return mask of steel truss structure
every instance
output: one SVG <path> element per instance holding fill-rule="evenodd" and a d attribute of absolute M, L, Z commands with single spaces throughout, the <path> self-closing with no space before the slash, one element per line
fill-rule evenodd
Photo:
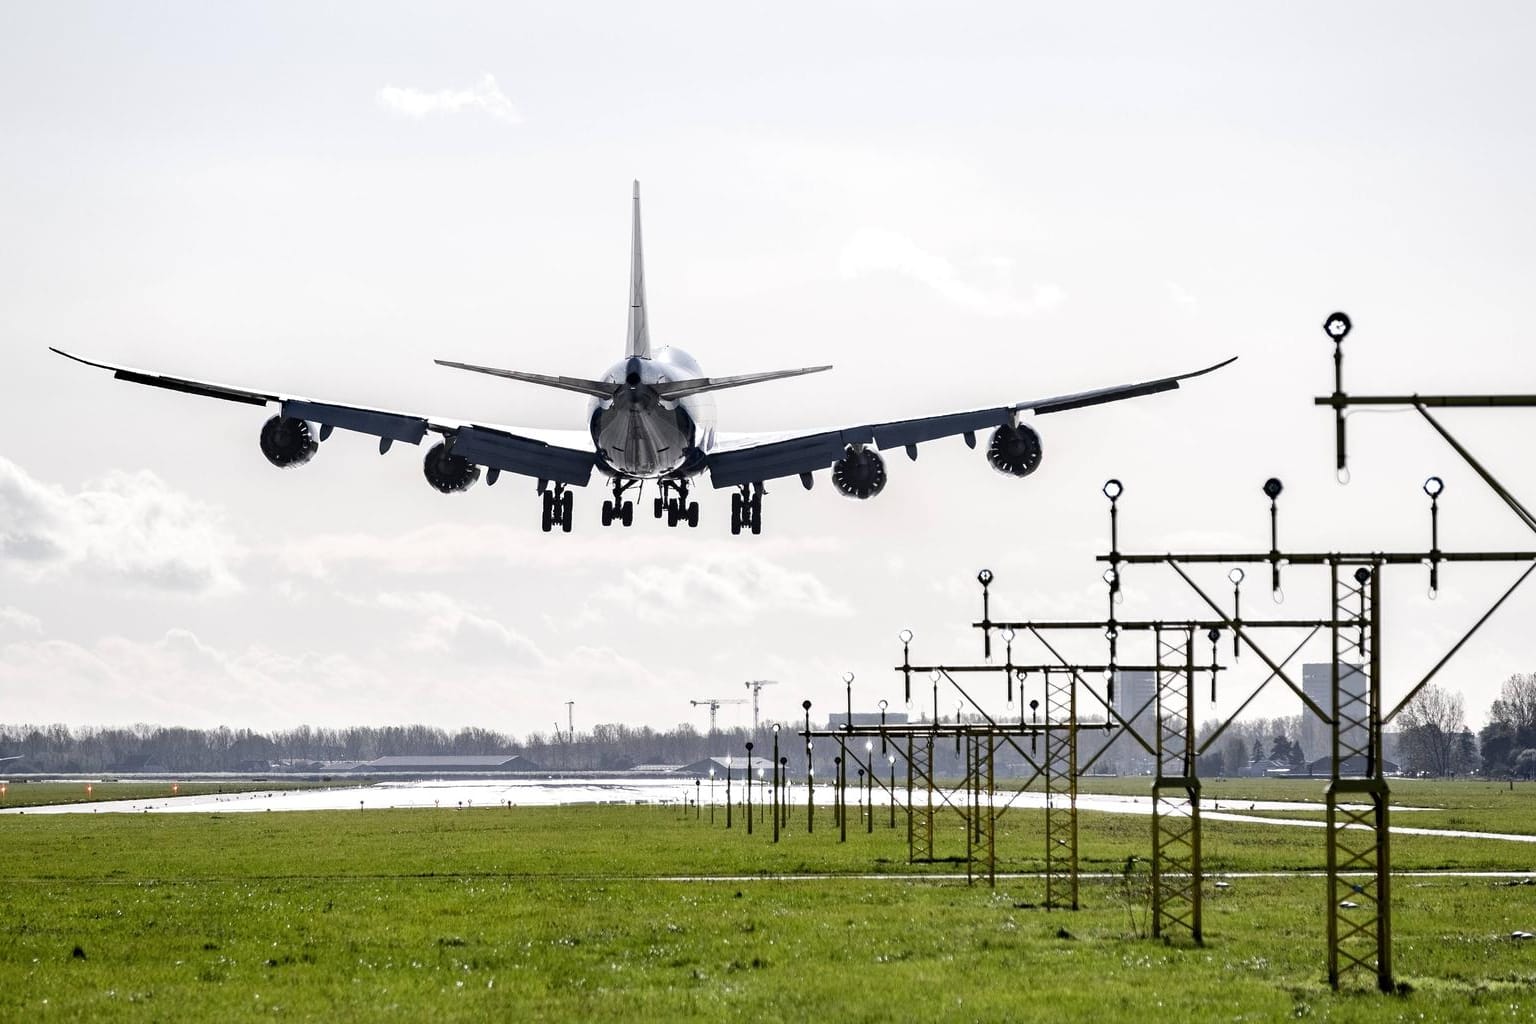
<path fill-rule="evenodd" d="M 836 730 L 813 731 L 805 701 L 807 752 L 814 737 L 837 738 L 841 748 L 839 789 L 846 787 L 848 739 L 875 735 L 905 757 L 909 860 L 934 860 L 937 817 L 948 806 L 965 821 L 967 876 L 995 879 L 997 821 L 1012 802 L 997 803 L 994 765 L 1000 742 L 1023 756 L 1046 790 L 1046 907 L 1077 907 L 1077 778 L 1093 764 L 1079 764 L 1077 735 L 1085 729 L 1120 730 L 1154 757 L 1152 848 L 1154 934 L 1166 941 L 1183 934 L 1203 942 L 1199 758 L 1277 678 L 1330 729 L 1332 768 L 1326 792 L 1326 902 L 1328 982 L 1336 989 L 1353 973 L 1373 975 L 1377 989 L 1392 992 L 1390 794 L 1384 772 L 1381 734 L 1536 570 L 1536 551 L 1444 551 L 1439 546 L 1438 501 L 1444 482 L 1431 476 L 1422 488 L 1431 501 L 1429 550 L 1344 552 L 1285 551 L 1278 544 L 1279 479 L 1263 485 L 1270 504 L 1270 548 L 1263 552 L 1125 554 L 1119 547 L 1118 502 L 1125 489 L 1117 479 L 1104 484 L 1110 512 L 1110 551 L 1097 559 L 1105 564 L 1110 614 L 1101 621 L 995 621 L 990 614 L 991 571 L 981 571 L 983 644 L 988 665 L 916 666 L 910 660 L 911 632 L 902 631 L 903 672 L 910 704 L 912 672 L 928 672 L 934 680 L 934 719 L 921 725 L 852 726 Z M 1524 570 L 1389 712 L 1384 705 L 1382 594 L 1384 569 L 1427 565 L 1432 594 L 1446 563 L 1524 563 Z M 1411 406 L 1529 529 L 1536 533 L 1536 518 L 1429 412 L 1430 408 L 1536 407 L 1536 395 L 1351 396 L 1342 389 L 1342 342 L 1352 328 L 1347 315 L 1334 313 L 1323 326 L 1334 346 L 1335 391 L 1314 401 L 1336 411 L 1336 464 L 1342 482 L 1347 476 L 1345 413 L 1354 406 Z M 1327 568 L 1331 602 L 1325 618 L 1256 619 L 1242 615 L 1244 568 L 1269 566 L 1272 590 L 1280 591 L 1282 569 Z M 1210 619 L 1122 621 L 1115 615 L 1125 567 L 1157 564 L 1170 569 L 1211 613 Z M 1213 701 L 1221 671 L 1216 648 L 1222 635 L 1230 634 L 1234 659 L 1249 650 L 1269 671 L 1265 679 L 1200 743 L 1194 733 L 1197 676 L 1209 671 Z M 970 672 L 1004 674 L 1011 704 L 1015 685 L 1034 672 L 1044 680 L 1044 722 L 1032 700 L 1033 720 L 999 723 L 972 700 L 954 676 Z M 1287 665 L 1325 629 L 1332 645 L 1329 707 L 1321 707 L 1287 673 Z M 1124 717 L 1114 708 L 1113 681 L 1116 671 L 1156 672 L 1154 736 L 1143 736 L 1134 724 L 1146 708 Z M 1048 635 L 1057 630 L 1099 630 L 1108 642 L 1107 664 L 1072 663 L 1053 646 Z M 935 744 L 950 738 L 965 749 L 964 779 L 952 794 L 935 784 Z M 981 723 L 940 722 L 937 697 L 939 679 L 947 679 L 974 709 Z M 1195 580 L 1193 566 L 1227 565 L 1233 589 L 1230 614 Z M 1151 665 L 1127 665 L 1118 661 L 1122 633 L 1150 632 L 1156 653 Z M 1039 665 L 1014 665 L 1012 641 L 1028 631 L 1055 660 Z M 1283 658 L 1270 653 L 1257 637 L 1272 630 L 1306 633 Z M 1083 721 L 1078 717 L 1080 692 L 1103 705 L 1106 721 Z M 994 630 L 1008 643 L 1005 665 L 990 665 Z M 1196 665 L 1196 646 L 1202 633 L 1212 644 L 1209 663 Z M 1045 756 L 1036 761 L 1019 742 L 1044 740 Z M 1106 680 L 1103 695 L 1085 681 L 1098 673 Z M 836 798 L 846 837 L 846 801 Z M 896 803 L 893 761 L 889 798 Z M 862 765 L 874 785 L 873 765 Z"/>

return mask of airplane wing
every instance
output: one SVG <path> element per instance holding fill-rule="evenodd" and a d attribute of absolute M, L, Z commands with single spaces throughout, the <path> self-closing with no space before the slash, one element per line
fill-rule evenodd
<path fill-rule="evenodd" d="M 117 379 L 204 397 L 258 406 L 278 405 L 282 416 L 319 424 L 322 442 L 337 428 L 379 437 L 381 454 L 398 440 L 418 446 L 430 431 L 444 436 L 453 454 L 485 467 L 576 486 L 587 485 L 597 458 L 585 434 L 577 431 L 542 431 L 403 413 L 351 405 L 322 402 L 271 390 L 245 388 L 178 377 L 93 361 L 54 347 L 50 350 L 79 363 L 111 371 Z"/>
<path fill-rule="evenodd" d="M 821 431 L 748 435 L 721 435 L 707 462 L 714 488 L 721 488 L 814 472 L 828 468 L 852 444 L 873 445 L 881 450 L 904 447 L 914 456 L 917 444 L 949 436 L 962 435 L 974 447 L 976 432 L 1012 423 L 1017 412 L 1032 411 L 1039 416 L 1178 389 L 1181 381 L 1208 374 L 1235 361 L 1236 356 L 1217 364 L 1184 374 L 992 408 Z"/>

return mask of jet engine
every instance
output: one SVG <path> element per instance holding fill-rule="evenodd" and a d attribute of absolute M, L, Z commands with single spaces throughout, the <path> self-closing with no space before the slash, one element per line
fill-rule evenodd
<path fill-rule="evenodd" d="M 260 447 L 265 458 L 275 467 L 284 468 L 299 466 L 308 462 L 320 447 L 310 423 L 306 420 L 278 415 L 271 418 L 263 425 L 260 435 Z"/>
<path fill-rule="evenodd" d="M 992 433 L 987 450 L 987 459 L 992 466 L 1000 472 L 1018 477 L 1028 476 L 1038 468 L 1043 455 L 1041 441 L 1037 432 L 1028 425 L 1002 425 Z"/>
<path fill-rule="evenodd" d="M 440 442 L 428 451 L 424 459 L 423 470 L 427 481 L 438 491 L 445 494 L 465 491 L 480 478 L 480 468 L 462 457 L 452 454 L 445 442 Z"/>
<path fill-rule="evenodd" d="M 842 458 L 833 463 L 831 476 L 834 487 L 842 495 L 864 500 L 879 494 L 884 488 L 887 478 L 884 461 L 876 451 L 866 448 L 849 446 Z"/>

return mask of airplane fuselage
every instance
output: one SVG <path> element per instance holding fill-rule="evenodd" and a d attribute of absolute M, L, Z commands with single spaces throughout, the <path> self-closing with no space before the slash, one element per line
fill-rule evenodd
<path fill-rule="evenodd" d="M 703 372 L 690 354 L 672 347 L 656 349 L 650 357 L 632 356 L 611 366 L 601 380 L 621 386 L 610 399 L 592 399 L 589 404 L 588 425 L 598 456 L 598 465 L 607 475 L 638 479 L 689 477 L 705 468 L 705 456 L 714 444 L 716 408 L 712 394 L 700 394 L 673 400 L 662 399 L 652 387 L 659 383 L 700 378 Z"/>

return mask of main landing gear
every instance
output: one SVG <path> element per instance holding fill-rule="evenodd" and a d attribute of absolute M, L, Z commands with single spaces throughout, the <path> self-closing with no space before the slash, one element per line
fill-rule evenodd
<path fill-rule="evenodd" d="M 606 527 L 618 522 L 627 527 L 632 526 L 634 509 L 633 501 L 624 499 L 623 494 L 635 482 L 616 478 L 613 482 L 613 499 L 603 501 L 601 513 L 602 524 Z"/>
<path fill-rule="evenodd" d="M 743 529 L 749 529 L 753 535 L 761 534 L 762 518 L 762 498 L 764 491 L 761 482 L 748 485 L 740 485 L 736 493 L 732 494 L 731 531 L 733 535 L 739 535 Z"/>
<path fill-rule="evenodd" d="M 668 527 L 675 527 L 685 521 L 690 528 L 696 528 L 699 520 L 699 507 L 697 501 L 688 501 L 689 486 L 686 480 L 678 481 L 663 480 L 658 482 L 660 492 L 653 502 L 653 518 L 661 519 L 665 515 Z"/>
<path fill-rule="evenodd" d="M 570 533 L 572 525 L 573 494 L 568 490 L 565 484 L 556 482 L 552 487 L 545 481 L 540 481 L 540 491 L 543 500 L 541 527 L 544 532 L 551 532 L 555 526 L 559 526 L 563 532 Z"/>

